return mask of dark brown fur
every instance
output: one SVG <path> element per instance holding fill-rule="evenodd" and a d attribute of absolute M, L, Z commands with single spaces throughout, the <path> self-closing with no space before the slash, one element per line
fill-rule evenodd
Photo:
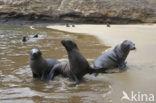
<path fill-rule="evenodd" d="M 55 66 L 52 70 L 49 77 L 53 79 L 55 74 L 55 72 L 56 72 L 68 77 L 76 82 L 75 84 L 78 84 L 79 82 L 85 74 L 94 72 L 94 70 L 90 67 L 88 62 L 79 51 L 78 47 L 77 47 L 76 43 L 71 40 L 62 40 L 61 42 L 64 47 L 66 48 L 68 56 L 69 61 L 69 65 L 68 63 L 60 63 L 56 65 Z"/>

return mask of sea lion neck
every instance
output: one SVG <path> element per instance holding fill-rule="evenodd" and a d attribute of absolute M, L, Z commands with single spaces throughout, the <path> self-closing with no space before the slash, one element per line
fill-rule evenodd
<path fill-rule="evenodd" d="M 74 52 L 79 52 L 79 49 L 78 48 L 74 48 L 71 50 L 67 50 L 67 53 L 70 54 Z"/>
<path fill-rule="evenodd" d="M 34 61 L 32 60 L 39 61 L 43 59 L 43 57 L 41 56 L 36 58 L 31 57 L 30 60 L 31 60 Z"/>
<path fill-rule="evenodd" d="M 124 51 L 124 56 L 123 54 L 124 61 L 126 59 L 129 53 L 129 49 L 128 51 Z"/>
<path fill-rule="evenodd" d="M 124 61 L 126 59 L 128 55 L 130 50 L 126 48 L 122 48 L 122 46 L 120 51 L 122 55 Z M 121 45 L 120 44 L 120 46 L 121 46 Z"/>
<path fill-rule="evenodd" d="M 116 54 L 118 58 L 120 58 L 125 57 L 125 53 L 121 46 L 122 45 L 117 45 L 114 49 L 114 51 Z"/>

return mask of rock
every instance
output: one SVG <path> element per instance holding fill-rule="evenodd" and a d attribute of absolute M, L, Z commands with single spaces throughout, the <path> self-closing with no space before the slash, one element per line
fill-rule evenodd
<path fill-rule="evenodd" d="M 0 17 L 1 19 L 5 18 L 19 18 L 29 20 L 45 20 L 64 21 L 68 21 L 77 22 L 82 23 L 80 22 L 93 23 L 105 23 L 109 21 L 109 23 L 155 23 L 156 21 L 156 0 L 49 0 L 43 1 L 45 0 L 0 0 Z"/>

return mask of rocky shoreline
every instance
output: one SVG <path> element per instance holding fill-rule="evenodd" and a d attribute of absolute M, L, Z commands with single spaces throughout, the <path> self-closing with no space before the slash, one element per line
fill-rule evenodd
<path fill-rule="evenodd" d="M 4 20 L 14 19 L 18 19 L 34 21 L 37 20 L 45 21 L 66 22 L 87 23 L 105 23 L 107 22 L 115 24 L 119 24 L 138 23 L 156 23 L 156 1 L 154 0 L 45 0 L 47 1 L 39 0 L 0 0 L 0 19 L 6 19 Z"/>

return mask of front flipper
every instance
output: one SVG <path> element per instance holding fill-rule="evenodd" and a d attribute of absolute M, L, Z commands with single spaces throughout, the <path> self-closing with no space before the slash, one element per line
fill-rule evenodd
<path fill-rule="evenodd" d="M 119 72 L 124 72 L 126 69 L 126 63 L 128 62 L 124 62 L 124 61 L 120 63 L 118 67 L 119 68 Z"/>
<path fill-rule="evenodd" d="M 47 77 L 48 80 L 53 80 L 55 76 L 56 71 L 60 71 L 58 70 L 61 69 L 61 65 L 60 64 L 56 64 L 51 70 Z"/>
<path fill-rule="evenodd" d="M 75 82 L 76 83 L 70 84 L 70 87 L 74 87 L 79 84 L 79 80 L 77 76 L 74 74 L 72 74 L 73 78 Z"/>
<path fill-rule="evenodd" d="M 53 80 L 55 75 L 55 72 L 59 70 L 58 69 L 61 67 L 59 66 L 61 65 L 57 64 L 53 67 L 52 68 L 49 73 L 45 72 L 41 75 L 41 79 L 42 81 L 46 81 Z"/>
<path fill-rule="evenodd" d="M 48 77 L 47 72 L 44 72 L 41 76 L 41 81 L 46 81 L 44 82 L 49 81 Z"/>
<path fill-rule="evenodd" d="M 88 68 L 88 72 L 89 74 L 93 74 L 95 77 L 99 75 L 98 74 L 97 70 L 92 67 L 89 66 Z"/>
<path fill-rule="evenodd" d="M 32 72 L 33 79 L 34 78 L 40 77 L 37 75 L 39 74 L 36 74 Z"/>

